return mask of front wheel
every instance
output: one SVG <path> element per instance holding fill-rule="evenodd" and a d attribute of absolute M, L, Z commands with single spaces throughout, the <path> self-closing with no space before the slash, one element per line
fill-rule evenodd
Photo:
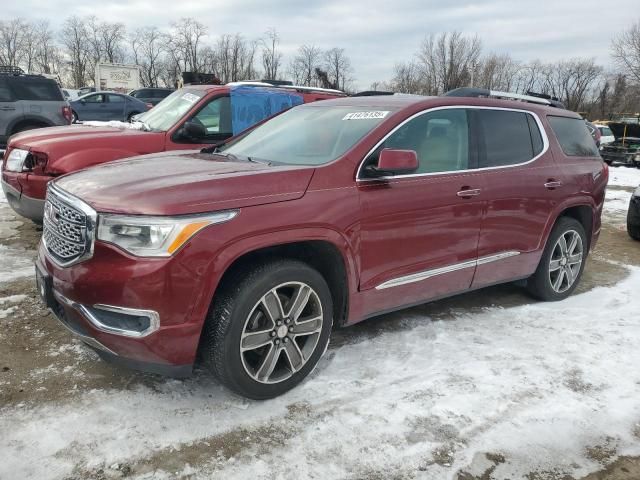
<path fill-rule="evenodd" d="M 527 280 L 527 289 L 534 297 L 544 301 L 558 301 L 566 298 L 574 291 L 578 284 L 584 269 L 588 248 L 587 240 L 584 228 L 581 223 L 571 217 L 560 217 L 556 223 L 549 237 L 536 272 Z"/>
<path fill-rule="evenodd" d="M 228 280 L 214 299 L 212 309 L 207 319 L 202 336 L 201 347 L 202 358 L 205 364 L 225 386 L 244 396 L 254 399 L 268 399 L 283 394 L 301 382 L 314 368 L 327 347 L 332 326 L 333 310 L 331 294 L 323 277 L 307 264 L 292 260 L 274 260 L 258 266 L 244 275 L 238 275 Z"/>

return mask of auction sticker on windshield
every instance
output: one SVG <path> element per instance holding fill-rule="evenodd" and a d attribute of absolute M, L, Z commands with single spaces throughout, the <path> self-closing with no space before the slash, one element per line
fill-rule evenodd
<path fill-rule="evenodd" d="M 199 97 L 198 96 L 191 93 L 184 93 L 186 94 L 182 95 L 181 99 L 185 100 L 192 104 L 198 101 L 199 99 Z"/>
<path fill-rule="evenodd" d="M 342 120 L 353 120 L 376 119 L 381 119 L 386 117 L 389 111 L 371 111 L 367 112 L 355 112 L 349 113 L 344 116 Z"/>

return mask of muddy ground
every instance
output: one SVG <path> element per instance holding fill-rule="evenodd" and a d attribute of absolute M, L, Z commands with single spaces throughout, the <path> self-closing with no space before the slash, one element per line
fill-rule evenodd
<path fill-rule="evenodd" d="M 90 390 L 135 390 L 142 386 L 153 389 L 162 387 L 165 379 L 112 367 L 78 342 L 71 339 L 69 334 L 42 305 L 36 293 L 32 278 L 26 277 L 0 284 L 0 298 L 9 298 L 0 307 L 12 321 L 5 321 L 0 313 L 0 407 L 12 407 L 62 403 Z M 179 450 L 161 450 L 138 462 L 105 469 L 86 471 L 79 469 L 72 478 L 123 478 L 152 472 L 159 468 L 168 471 L 179 471 L 186 465 L 197 465 L 208 460 L 213 449 L 221 457 L 232 458 L 258 438 L 267 438 L 274 446 L 287 436 L 287 431 L 276 422 L 247 429 L 239 429 L 184 446 Z M 411 312 L 441 320 L 451 319 L 462 309 L 474 312 L 493 306 L 514 306 L 532 302 L 519 286 L 503 285 L 417 307 L 413 309 L 380 317 L 334 333 L 330 349 L 349 343 L 356 343 L 374 338 L 385 332 L 402 329 L 404 316 Z M 599 243 L 589 260 L 579 290 L 586 291 L 598 286 L 614 285 L 628 274 L 625 268 L 612 262 L 640 266 L 640 244 L 629 239 L 621 218 L 608 218 L 603 227 Z M 602 465 L 602 470 L 582 478 L 586 480 L 640 480 L 640 458 L 618 456 L 613 445 L 594 445 L 586 455 Z M 1 204 L 0 246 L 26 248 L 33 256 L 41 230 L 34 224 L 22 222 L 11 214 L 6 204 Z M 488 463 L 485 473 L 472 475 L 462 470 L 456 475 L 459 480 L 491 479 L 493 470 L 505 460 L 500 453 L 486 452 Z M 316 414 L 303 405 L 294 405 L 289 408 L 287 421 L 295 423 L 298 418 L 311 419 Z M 529 472 L 527 480 L 575 480 L 570 476 L 552 471 Z M 448 462 L 445 452 L 440 460 L 434 455 L 435 461 Z M 196 379 L 207 376 L 205 372 L 196 371 Z M 373 473 L 368 478 L 377 478 Z"/>

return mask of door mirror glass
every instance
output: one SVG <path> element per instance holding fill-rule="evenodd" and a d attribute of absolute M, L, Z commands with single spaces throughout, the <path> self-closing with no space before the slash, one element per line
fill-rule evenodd
<path fill-rule="evenodd" d="M 418 165 L 418 160 L 416 151 L 412 150 L 388 149 L 383 149 L 380 153 L 377 166 L 372 166 L 371 171 L 375 176 L 381 176 L 407 174 L 417 171 Z"/>
<path fill-rule="evenodd" d="M 207 134 L 207 129 L 201 124 L 191 121 L 187 121 L 184 125 L 181 130 L 181 137 L 194 142 L 203 141 Z"/>

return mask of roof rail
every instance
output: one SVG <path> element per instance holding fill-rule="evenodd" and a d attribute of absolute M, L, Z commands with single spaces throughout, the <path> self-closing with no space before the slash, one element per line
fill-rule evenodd
<path fill-rule="evenodd" d="M 288 90 L 296 90 L 298 91 L 309 92 L 328 93 L 346 95 L 343 91 L 339 90 L 322 88 L 318 87 L 313 87 L 294 85 L 286 85 L 274 84 L 263 81 L 239 81 L 235 82 L 231 82 L 226 84 L 228 86 L 247 86 L 266 87 L 270 87 Z"/>
<path fill-rule="evenodd" d="M 532 92 L 527 92 L 527 95 L 515 93 L 490 90 L 489 89 L 479 88 L 464 87 L 462 88 L 458 88 L 445 93 L 444 96 L 461 97 L 488 97 L 517 100 L 561 108 L 565 108 L 563 104 L 557 100 L 543 94 L 532 94 Z"/>
<path fill-rule="evenodd" d="M 18 66 L 4 65 L 0 65 L 0 75 L 20 75 L 24 74 L 24 73 L 23 69 Z"/>
<path fill-rule="evenodd" d="M 381 96 L 392 95 L 396 94 L 394 92 L 384 91 L 371 90 L 369 91 L 363 91 L 352 94 L 351 96 L 355 97 L 366 96 Z"/>

